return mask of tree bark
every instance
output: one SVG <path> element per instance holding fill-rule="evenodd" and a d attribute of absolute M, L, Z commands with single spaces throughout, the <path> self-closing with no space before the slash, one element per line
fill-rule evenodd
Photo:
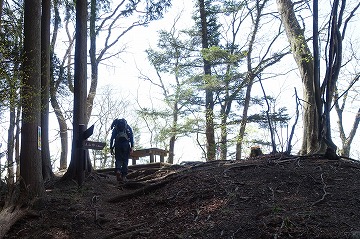
<path fill-rule="evenodd" d="M 20 178 L 20 126 L 21 108 L 21 104 L 18 104 L 17 109 L 15 124 L 16 124 L 15 137 L 15 153 L 16 171 L 16 177 L 19 178 Z"/>
<path fill-rule="evenodd" d="M 167 163 L 173 164 L 174 160 L 175 144 L 177 135 L 178 121 L 179 109 L 177 101 L 175 101 L 172 115 L 173 115 L 172 126 L 171 134 L 169 144 L 169 155 L 167 161 Z M 179 84 L 177 84 L 178 86 L 176 87 L 179 87 Z M 178 80 L 177 81 L 178 83 Z"/>
<path fill-rule="evenodd" d="M 95 0 L 91 0 L 90 9 L 91 9 L 90 16 L 90 48 L 89 52 L 91 65 L 91 82 L 88 96 L 87 97 L 87 113 L 86 124 L 88 123 L 91 116 L 92 108 L 93 110 L 93 105 L 96 94 L 98 79 L 98 62 L 96 58 L 96 37 L 97 37 L 96 33 L 97 5 L 97 1 Z"/>
<path fill-rule="evenodd" d="M 253 31 L 251 32 L 247 56 L 246 55 L 247 65 L 247 75 L 246 79 L 247 83 L 244 105 L 240 126 L 239 133 L 237 138 L 236 151 L 236 160 L 240 160 L 241 158 L 243 147 L 243 141 L 245 136 L 245 132 L 248 118 L 248 112 L 250 104 L 251 98 L 251 93 L 254 80 L 257 74 L 253 68 L 252 63 L 252 54 L 257 33 L 258 33 L 263 8 L 264 9 L 266 1 L 261 4 L 257 3 L 256 11 L 255 13 L 256 15 L 252 22 L 253 26 Z"/>
<path fill-rule="evenodd" d="M 299 69 L 303 85 L 303 100 L 304 104 L 303 109 L 303 120 L 304 124 L 303 131 L 303 140 L 300 154 L 306 154 L 318 152 L 325 149 L 319 140 L 319 110 L 315 96 L 314 71 L 314 61 L 310 50 L 305 39 L 303 30 L 298 23 L 294 10 L 292 0 L 277 0 L 278 9 L 292 50 L 293 56 Z"/>
<path fill-rule="evenodd" d="M 43 179 L 47 180 L 53 177 L 52 167 L 51 163 L 49 141 L 49 109 L 50 87 L 50 12 L 51 8 L 49 0 L 42 0 L 41 32 L 41 70 L 42 68 L 41 77 L 41 90 L 42 88 L 41 97 L 41 147 L 42 165 Z"/>
<path fill-rule="evenodd" d="M 334 0 L 330 17 L 330 22 L 328 35 L 329 37 L 328 47 L 327 62 L 325 77 L 321 87 L 321 93 L 324 95 L 323 100 L 323 109 L 322 120 L 320 125 L 320 129 L 321 139 L 324 139 L 326 146 L 336 153 L 337 147 L 333 142 L 331 135 L 331 120 L 330 113 L 332 106 L 332 101 L 334 94 L 336 83 L 338 79 L 342 61 L 342 36 L 340 32 L 339 26 L 342 22 L 342 14 L 346 5 L 346 1 L 342 0 L 341 8 L 342 9 L 338 10 L 340 2 L 339 0 Z M 345 29 L 343 29 L 343 33 L 345 34 Z"/>
<path fill-rule="evenodd" d="M 253 83 L 253 79 L 249 77 L 249 81 L 246 90 L 245 99 L 242 117 L 240 125 L 240 128 L 237 141 L 236 148 L 236 160 L 241 160 L 243 142 L 244 138 L 248 115 L 248 110 L 250 105 L 251 93 Z"/>
<path fill-rule="evenodd" d="M 349 157 L 350 155 L 351 144 L 352 144 L 354 138 L 358 127 L 360 122 L 360 107 L 356 116 L 354 120 L 353 125 L 349 134 L 348 137 L 341 136 L 342 145 L 342 149 L 340 149 L 339 154 L 342 156 Z M 343 131 L 343 128 L 342 129 Z"/>
<path fill-rule="evenodd" d="M 28 208 L 21 208 L 22 205 L 5 205 L 0 212 L 0 238 L 3 238 L 6 234 L 16 222 L 25 217 L 28 213 Z"/>
<path fill-rule="evenodd" d="M 68 146 L 68 129 L 67 125 L 66 120 L 61 110 L 61 108 L 56 98 L 56 91 L 55 89 L 51 89 L 51 96 L 50 98 L 51 104 L 54 110 L 59 126 L 59 132 L 61 144 L 60 159 L 60 169 L 66 169 L 67 167 Z"/>
<path fill-rule="evenodd" d="M 343 113 L 344 110 L 347 97 L 347 94 L 343 95 L 343 101 L 341 105 L 339 103 L 339 98 L 338 91 L 336 88 L 335 93 L 336 91 L 334 98 L 335 104 L 335 108 L 338 118 L 337 125 L 338 123 L 339 133 L 340 137 L 342 146 L 340 150 L 339 149 L 339 154 L 340 156 L 349 157 L 350 155 L 351 144 L 352 144 L 354 138 L 358 128 L 358 126 L 360 122 L 360 108 L 359 108 L 354 120 L 348 136 L 346 136 L 344 128 Z"/>
<path fill-rule="evenodd" d="M 15 170 L 14 163 L 15 163 L 14 158 L 15 143 L 18 139 L 15 132 L 15 128 L 18 132 L 19 125 L 18 123 L 19 114 L 21 107 L 19 103 L 18 91 L 18 87 L 15 79 L 19 78 L 20 67 L 20 63 L 15 63 L 13 73 L 14 77 L 9 82 L 10 87 L 9 98 L 9 123 L 8 134 L 7 143 L 8 141 L 7 150 L 7 155 L 8 183 L 11 184 L 15 182 L 15 173 L 14 175 Z"/>
<path fill-rule="evenodd" d="M 60 165 L 59 169 L 66 169 L 68 164 L 67 160 L 68 154 L 68 128 L 65 117 L 62 111 L 59 103 L 57 97 L 57 92 L 59 85 L 60 80 L 56 81 L 54 73 L 55 73 L 54 66 L 55 62 L 51 61 L 51 66 L 53 69 L 49 72 L 51 72 L 50 83 L 50 101 L 59 125 L 59 132 L 61 144 L 60 159 Z M 57 0 L 53 2 L 54 14 L 54 25 L 53 23 L 54 28 L 52 32 L 52 37 L 50 45 L 50 49 L 51 59 L 55 58 L 54 52 L 54 48 L 56 43 L 60 22 L 59 6 L 59 2 Z M 59 79 L 63 79 L 65 74 L 64 69 L 65 58 L 60 66 L 59 75 Z M 70 55 L 70 52 L 73 47 L 73 43 L 74 39 L 73 38 L 69 38 L 70 43 L 66 54 Z M 66 25 L 67 25 L 69 20 L 67 18 Z M 67 74 L 70 75 L 70 72 Z"/>
<path fill-rule="evenodd" d="M 227 156 L 227 135 L 228 137 L 227 128 L 227 123 L 228 113 L 224 112 L 227 110 L 225 109 L 230 109 L 226 106 L 228 106 L 228 103 L 226 103 L 223 107 L 222 105 L 221 114 L 221 120 L 220 129 L 221 127 L 220 140 L 220 160 L 226 160 Z"/>
<path fill-rule="evenodd" d="M 86 167 L 84 159 L 85 153 L 83 149 L 79 148 L 79 143 L 82 139 L 82 135 L 79 134 L 80 124 L 85 124 L 86 120 L 86 103 L 87 81 L 87 0 L 76 0 L 76 33 L 75 38 L 76 40 L 75 45 L 74 88 L 74 102 L 73 125 L 73 138 L 70 164 L 67 172 L 64 176 L 64 178 L 77 179 L 80 186 L 82 185 L 84 179 L 84 175 Z"/>
<path fill-rule="evenodd" d="M 1 22 L 2 16 L 2 14 L 3 10 L 2 12 L 3 8 L 3 5 L 4 1 L 2 0 L 0 0 L 0 30 L 1 28 L 2 20 Z"/>
<path fill-rule="evenodd" d="M 42 167 L 41 154 L 39 148 L 39 127 L 41 124 L 41 42 L 41 0 L 29 0 L 24 2 L 24 53 L 23 70 L 24 74 L 21 94 L 22 112 L 21 144 L 20 161 L 20 172 L 22 178 L 29 189 L 30 197 L 42 196 L 44 192 L 44 188 L 42 176 Z"/>
<path fill-rule="evenodd" d="M 10 103 L 9 114 L 9 123 L 8 136 L 7 143 L 8 141 L 7 148 L 7 172 L 8 182 L 9 184 L 13 184 L 15 180 L 14 179 L 14 154 L 15 134 L 14 129 L 15 131 L 15 123 L 16 117 L 15 119 L 16 114 L 15 109 L 15 105 L 14 103 Z M 10 97 L 10 101 L 12 101 L 12 97 Z"/>
<path fill-rule="evenodd" d="M 214 110 L 213 92 L 210 87 L 206 86 L 205 88 L 205 107 L 206 127 L 207 151 L 207 158 L 206 156 L 207 161 L 211 161 L 216 159 L 216 148 L 214 132 L 214 115 L 213 108 Z M 208 48 L 208 37 L 207 24 L 205 6 L 204 0 L 199 0 L 199 6 L 201 22 L 201 28 L 202 48 L 204 49 Z M 208 81 L 211 76 L 211 66 L 210 62 L 203 58 L 204 77 L 205 85 L 207 85 Z"/>

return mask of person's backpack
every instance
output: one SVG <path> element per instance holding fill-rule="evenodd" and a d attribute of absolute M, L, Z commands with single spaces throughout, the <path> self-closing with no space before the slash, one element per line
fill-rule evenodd
<path fill-rule="evenodd" d="M 127 133 L 127 123 L 125 119 L 118 119 L 116 123 L 116 128 L 117 132 L 116 139 L 119 140 L 124 139 L 129 140 L 129 137 Z"/>

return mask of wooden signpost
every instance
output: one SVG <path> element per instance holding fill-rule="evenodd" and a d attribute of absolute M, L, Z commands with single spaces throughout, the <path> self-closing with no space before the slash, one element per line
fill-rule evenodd
<path fill-rule="evenodd" d="M 84 143 L 83 148 L 86 149 L 102 150 L 105 147 L 106 143 L 102 142 L 86 141 L 84 141 Z"/>
<path fill-rule="evenodd" d="M 94 125 L 85 130 L 85 125 L 83 124 L 79 124 L 79 135 L 78 140 L 79 138 L 78 147 L 79 153 L 78 164 L 78 168 L 77 166 L 78 171 L 77 175 L 77 179 L 79 186 L 81 186 L 84 180 L 85 176 L 85 171 L 87 167 L 87 162 L 85 150 L 86 149 L 102 150 L 105 147 L 106 143 L 100 142 L 91 141 L 87 141 L 87 140 L 93 133 L 94 129 Z"/>

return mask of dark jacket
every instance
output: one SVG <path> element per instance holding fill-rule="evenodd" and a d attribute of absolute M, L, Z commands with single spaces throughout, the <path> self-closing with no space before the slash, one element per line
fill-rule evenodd
<path fill-rule="evenodd" d="M 130 143 L 130 147 L 133 148 L 134 145 L 133 134 L 132 128 L 128 125 L 126 125 L 126 134 L 128 137 L 128 139 L 122 138 L 117 138 L 116 136 L 118 135 L 119 131 L 116 126 L 114 126 L 111 137 L 110 142 L 110 148 L 112 149 L 118 145 L 122 144 L 125 142 L 126 142 Z"/>

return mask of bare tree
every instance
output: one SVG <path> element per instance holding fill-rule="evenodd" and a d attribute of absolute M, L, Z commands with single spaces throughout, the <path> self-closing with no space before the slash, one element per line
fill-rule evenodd
<path fill-rule="evenodd" d="M 314 73 L 314 61 L 306 40 L 304 35 L 304 31 L 301 27 L 296 17 L 293 4 L 291 0 L 277 0 L 278 8 L 288 39 L 290 43 L 293 55 L 299 69 L 303 85 L 303 100 L 304 104 L 303 109 L 303 142 L 301 152 L 301 154 L 314 153 L 318 150 L 318 139 L 319 125 L 316 123 L 319 122 L 319 114 L 313 112 L 318 112 L 315 96 Z"/>
<path fill-rule="evenodd" d="M 348 135 L 346 135 L 345 130 L 345 124 L 343 115 L 345 108 L 347 102 L 349 98 L 349 89 L 359 80 L 360 76 L 358 73 L 350 83 L 347 89 L 343 94 L 339 95 L 339 91 L 337 87 L 335 89 L 334 100 L 334 104 L 335 108 L 338 118 L 337 125 L 338 123 L 339 132 L 342 146 L 339 151 L 339 155 L 342 156 L 346 157 L 350 157 L 350 153 L 351 145 L 356 134 L 360 120 L 360 108 L 358 109 L 357 114 L 356 114 Z"/>
<path fill-rule="evenodd" d="M 157 45 L 157 49 L 150 49 L 146 50 L 150 64 L 154 67 L 157 77 L 152 78 L 143 74 L 141 77 L 160 89 L 163 99 L 168 110 L 155 109 L 152 111 L 143 111 L 142 114 L 152 114 L 160 120 L 167 119 L 168 125 L 163 127 L 158 138 L 169 139 L 169 142 L 165 148 L 169 147 L 169 155 L 167 162 L 172 164 L 174 162 L 175 148 L 175 144 L 177 139 L 182 136 L 187 135 L 192 131 L 190 121 L 187 116 L 193 102 L 193 91 L 188 86 L 188 79 L 193 69 L 194 64 L 191 59 L 194 48 L 192 41 L 185 38 L 185 32 L 176 28 L 178 23 L 181 19 L 181 14 L 174 19 L 174 22 L 169 31 L 163 30 L 159 30 L 159 37 Z"/>
<path fill-rule="evenodd" d="M 3 74 L 2 76 L 6 81 L 5 87 L 1 89 L 1 96 L 0 96 L 2 103 L 7 105 L 9 110 L 9 124 L 7 138 L 7 170 L 8 183 L 11 184 L 15 182 L 15 173 L 20 174 L 19 170 L 15 170 L 15 165 L 19 166 L 19 151 L 15 150 L 15 146 L 19 144 L 19 126 L 21 107 L 19 94 L 20 90 L 21 68 L 21 58 L 23 43 L 22 29 L 23 17 L 23 8 L 19 7 L 10 11 L 4 11 L 8 14 L 2 15 L 3 22 L 2 26 L 2 30 L 5 34 L 4 40 L 3 44 L 8 44 L 9 47 L 2 48 L 2 58 L 3 56 L 2 69 Z M 11 8 L 10 4 L 5 4 L 6 8 Z M 4 60 L 8 58 L 10 60 Z"/>
<path fill-rule="evenodd" d="M 228 156 L 228 146 L 236 144 L 236 159 L 240 159 L 245 132 L 246 125 L 248 121 L 248 112 L 251 101 L 253 101 L 251 94 L 252 87 L 256 77 L 281 60 L 289 52 L 284 48 L 275 48 L 278 37 L 283 33 L 280 27 L 270 34 L 267 31 L 266 35 L 262 34 L 261 29 L 266 28 L 267 24 L 271 25 L 279 23 L 277 19 L 273 17 L 273 13 L 266 9 L 269 1 L 254 1 L 247 3 L 240 1 L 232 1 L 222 5 L 219 9 L 211 10 L 212 13 L 216 12 L 222 24 L 223 30 L 221 35 L 220 44 L 211 46 L 207 49 L 202 50 L 204 58 L 209 61 L 211 68 L 211 75 L 208 86 L 213 91 L 215 107 L 219 105 L 220 109 L 218 124 L 214 123 L 216 131 L 220 128 L 219 144 L 220 154 L 220 159 L 225 160 Z M 238 115 L 232 108 L 237 105 L 243 108 L 242 115 Z M 239 133 L 235 133 L 235 140 L 232 139 L 235 125 L 240 123 Z M 248 23 L 251 23 L 251 29 L 247 31 L 242 28 L 248 28 Z"/>
<path fill-rule="evenodd" d="M 85 125 L 87 125 L 92 113 L 93 104 L 96 94 L 98 82 L 98 68 L 102 61 L 105 61 L 113 57 L 117 56 L 124 51 L 123 47 L 116 49 L 119 45 L 121 39 L 131 30 L 135 27 L 146 25 L 151 21 L 162 17 L 163 12 L 170 6 L 170 0 L 149 1 L 145 6 L 142 2 L 124 1 L 116 4 L 113 9 L 109 6 L 107 1 L 93 0 L 90 3 L 90 45 L 91 81 L 89 92 L 87 96 Z M 56 115 L 59 124 L 61 143 L 61 152 L 60 169 L 66 168 L 67 164 L 67 154 L 68 140 L 67 131 L 68 129 L 66 120 L 68 119 L 66 113 L 62 108 L 59 97 L 61 84 L 66 84 L 70 92 L 74 92 L 74 87 L 72 73 L 72 54 L 74 39 L 73 35 L 68 27 L 71 22 L 71 4 L 66 5 L 65 28 L 68 39 L 68 47 L 62 60 L 59 66 L 57 80 L 53 74 L 51 88 L 51 103 Z M 54 27 L 52 41 L 52 50 L 55 45 L 59 28 L 60 20 L 59 8 L 60 2 L 56 0 L 54 3 Z M 132 22 L 129 20 L 134 14 L 137 19 Z M 123 27 L 119 22 L 131 22 Z M 98 41 L 99 38 L 106 40 Z M 104 8 L 106 12 L 101 12 Z"/>
<path fill-rule="evenodd" d="M 359 1 L 350 12 L 348 15 L 345 15 L 347 4 L 346 0 L 334 0 L 331 11 L 328 28 L 328 40 L 326 46 L 326 70 L 324 79 L 320 88 L 323 104 L 320 105 L 320 100 L 318 95 L 318 103 L 317 108 L 319 109 L 323 108 L 321 121 L 319 123 L 321 132 L 319 132 L 320 138 L 327 145 L 326 153 L 328 157 L 337 158 L 336 152 L 337 146 L 333 143 L 331 133 L 331 121 L 330 112 L 332 108 L 332 101 L 334 96 L 336 85 L 337 84 L 343 60 L 343 41 L 345 36 L 349 21 L 354 17 L 355 13 L 360 7 Z"/>
<path fill-rule="evenodd" d="M 119 41 L 133 28 L 146 25 L 149 22 L 137 20 L 124 27 L 121 31 L 114 31 L 119 21 L 129 17 L 124 13 L 128 10 L 121 10 L 126 6 L 126 2 L 123 1 L 117 5 L 113 11 L 109 12 L 102 18 L 99 17 L 99 0 L 91 0 L 90 23 L 90 51 L 89 49 L 91 68 L 91 83 L 87 99 L 87 123 L 90 118 L 97 89 L 98 79 L 98 69 L 101 62 L 118 55 L 124 51 L 124 48 L 117 49 L 113 52 L 109 52 L 119 45 Z M 97 50 L 99 44 L 97 38 L 101 36 L 106 39 L 103 43 L 103 45 L 98 52 Z M 136 5 L 132 8 L 137 9 Z"/>
<path fill-rule="evenodd" d="M 318 56 L 315 54 L 315 63 L 316 67 L 314 70 L 314 58 L 307 45 L 304 33 L 304 29 L 301 28 L 295 15 L 294 5 L 291 0 L 277 0 L 278 8 L 292 49 L 293 55 L 300 71 L 304 88 L 304 120 L 303 143 L 302 148 L 300 153 L 304 154 L 309 153 L 326 153 L 329 158 L 337 158 L 336 152 L 337 146 L 333 143 L 331 135 L 330 116 L 331 105 L 342 62 L 342 42 L 350 19 L 354 16 L 354 12 L 359 8 L 360 3 L 356 4 L 348 16 L 344 16 L 346 5 L 346 1 L 334 0 L 331 9 L 330 18 L 328 22 L 328 30 L 326 46 L 326 70 L 323 82 L 321 83 L 318 74 Z M 318 31 L 316 27 L 317 20 L 315 17 L 314 22 L 314 31 Z M 318 41 L 316 33 L 313 40 Z M 313 46 L 317 48 L 316 41 Z M 318 49 L 314 49 L 316 54 Z M 315 1 L 315 10 L 317 6 Z M 314 16 L 318 14 L 315 11 Z"/>
<path fill-rule="evenodd" d="M 94 102 L 93 115 L 94 117 L 91 118 L 89 124 L 94 124 L 95 126 L 94 133 L 90 139 L 95 141 L 102 142 L 108 142 L 103 150 L 92 150 L 92 165 L 97 168 L 114 167 L 114 162 L 110 154 L 110 148 L 108 143 L 111 135 L 111 130 L 110 126 L 115 118 L 126 118 L 128 122 L 131 126 L 134 132 L 134 136 L 137 137 L 135 123 L 132 119 L 137 118 L 131 114 L 135 111 L 130 110 L 131 104 L 126 97 L 119 96 L 120 94 L 109 86 L 105 86 L 104 88 L 101 88 Z M 136 139 L 135 142 L 139 142 Z"/>
<path fill-rule="evenodd" d="M 91 82 L 89 92 L 87 98 L 87 118 L 86 123 L 90 120 L 94 100 L 96 95 L 98 80 L 98 67 L 101 62 L 118 55 L 125 49 L 121 48 L 109 53 L 109 51 L 114 49 L 118 45 L 120 40 L 130 31 L 134 28 L 141 26 L 145 26 L 154 20 L 160 19 L 169 6 L 171 1 L 167 0 L 149 1 L 147 0 L 145 5 L 140 2 L 126 1 L 122 1 L 114 7 L 114 9 L 105 13 L 102 17 L 99 17 L 99 12 L 102 1 L 98 0 L 91 0 L 90 5 L 90 49 L 91 75 Z M 136 18 L 135 20 L 127 20 L 131 23 L 120 28 L 118 24 L 122 20 L 130 19 L 134 14 Z M 98 52 L 97 50 L 98 46 L 97 38 L 101 36 L 106 39 Z M 116 28 L 122 30 L 114 31 Z"/>
<path fill-rule="evenodd" d="M 50 101 L 59 125 L 59 133 L 61 146 L 60 161 L 60 169 L 66 169 L 68 164 L 67 162 L 68 152 L 68 130 L 67 121 L 71 116 L 66 113 L 72 111 L 67 106 L 70 104 L 65 99 L 68 94 L 65 88 L 68 88 L 70 92 L 73 92 L 72 74 L 72 52 L 74 44 L 74 34 L 69 30 L 71 21 L 71 5 L 66 7 L 65 28 L 68 44 L 64 55 L 61 60 L 58 61 L 54 50 L 58 37 L 59 29 L 61 21 L 60 14 L 60 2 L 56 0 L 53 2 L 54 16 L 53 28 L 50 46 L 51 64 L 50 91 Z M 63 86 L 67 84 L 67 87 Z"/>
<path fill-rule="evenodd" d="M 266 28 L 266 24 L 262 25 L 261 22 L 276 23 L 276 18 L 273 18 L 271 13 L 266 10 L 269 1 L 257 1 L 245 4 L 241 1 L 233 1 L 230 8 L 224 7 L 226 14 L 230 16 L 227 32 L 229 36 L 225 41 L 227 47 L 224 49 L 229 53 L 221 65 L 218 61 L 214 68 L 217 76 L 222 80 L 219 88 L 216 92 L 216 97 L 221 107 L 220 118 L 221 137 L 220 139 L 221 159 L 225 160 L 227 156 L 228 135 L 227 130 L 229 125 L 234 124 L 228 119 L 233 112 L 232 105 L 236 102 L 242 102 L 243 111 L 241 116 L 239 132 L 236 137 L 236 160 L 241 159 L 242 146 L 245 134 L 246 125 L 248 120 L 248 112 L 251 101 L 251 90 L 256 77 L 273 65 L 279 62 L 288 52 L 284 49 L 276 49 L 275 46 L 278 38 L 283 32 L 279 29 L 272 34 L 267 33 L 266 43 L 261 43 L 261 39 L 264 37 L 261 32 L 262 28 Z M 251 23 L 251 30 L 247 32 L 241 29 L 247 22 L 248 19 Z M 246 72 L 241 72 L 241 64 L 246 65 Z M 240 33 L 242 36 L 247 34 L 247 38 L 239 37 Z M 225 73 L 221 73 L 221 67 L 225 69 Z M 245 96 L 241 95 L 245 87 Z M 262 51 L 258 50 L 260 43 Z M 234 121 L 239 122 L 239 120 Z"/>

